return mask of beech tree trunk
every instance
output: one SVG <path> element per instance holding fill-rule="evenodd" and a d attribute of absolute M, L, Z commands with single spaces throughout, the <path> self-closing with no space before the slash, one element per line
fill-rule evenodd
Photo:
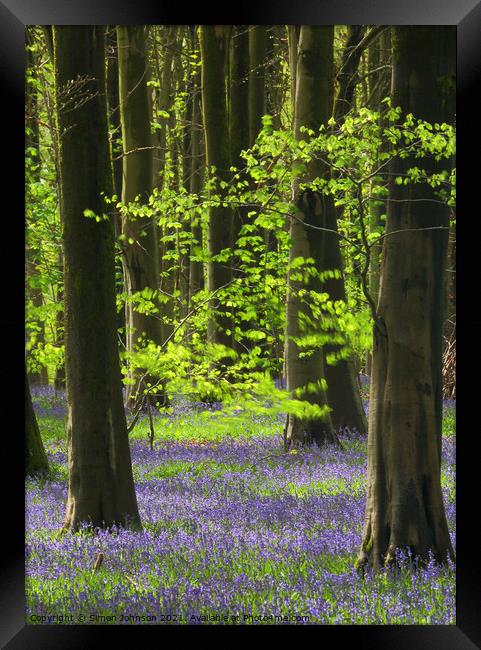
<path fill-rule="evenodd" d="M 226 70 L 228 38 L 228 27 L 220 25 L 208 25 L 199 27 L 199 37 L 202 61 L 202 101 L 207 160 L 207 166 L 210 175 L 211 166 L 215 166 L 215 177 L 228 183 L 230 175 L 229 135 L 228 128 Z M 212 260 L 212 256 L 217 256 L 222 250 L 231 248 L 232 236 L 232 213 L 228 207 L 218 206 L 209 208 L 209 220 L 207 236 L 207 245 L 209 256 L 207 267 L 207 287 L 210 292 L 218 291 L 232 280 L 231 261 Z M 211 315 L 208 326 L 208 338 L 210 342 L 232 347 L 232 321 L 230 315 L 217 294 L 210 303 Z"/>
<path fill-rule="evenodd" d="M 147 83 L 148 79 L 148 66 L 145 47 L 145 26 L 118 26 L 119 85 L 120 107 L 124 155 L 123 166 L 122 202 L 127 205 L 140 197 L 140 201 L 147 201 L 152 191 L 153 174 L 152 167 L 152 145 L 150 123 L 151 111 Z M 123 218 L 122 229 L 125 236 L 124 262 L 126 290 L 129 297 L 148 288 L 158 292 L 159 284 L 159 270 L 157 225 L 154 218 L 141 218 L 130 215 Z M 131 352 L 144 346 L 148 340 L 160 345 L 162 341 L 161 325 L 159 314 L 150 314 L 140 313 L 130 302 L 127 306 L 127 350 Z M 136 399 L 145 386 L 145 381 L 139 386 L 139 376 L 131 372 L 128 378 L 136 383 L 127 386 L 127 400 Z M 154 302 L 158 308 L 158 303 L 154 298 Z"/>
<path fill-rule="evenodd" d="M 32 172 L 36 181 L 40 180 L 39 137 L 39 130 L 37 118 L 38 103 L 36 87 L 28 80 L 35 77 L 36 73 L 34 52 L 27 48 L 26 53 L 26 66 L 28 74 L 26 78 L 25 91 L 26 126 L 28 130 L 25 141 L 25 147 L 32 148 L 36 151 L 35 162 L 37 166 Z M 26 243 L 26 282 L 27 296 L 31 301 L 34 308 L 42 307 L 43 302 L 42 290 L 39 285 L 39 278 L 35 258 L 37 252 L 27 238 Z M 31 385 L 48 385 L 47 369 L 41 365 L 38 370 L 32 370 L 27 374 Z M 38 319 L 35 323 L 35 333 L 31 338 L 33 345 L 43 347 L 45 340 L 44 322 Z M 26 29 L 26 45 L 30 47 L 35 43 L 29 29 Z M 31 352 L 27 351 L 27 359 Z"/>
<path fill-rule="evenodd" d="M 308 190 L 300 192 L 296 185 L 294 198 L 297 209 L 297 218 L 290 220 L 291 247 L 289 253 L 288 290 L 287 298 L 285 360 L 287 389 L 296 397 L 325 408 L 327 401 L 323 386 L 324 376 L 323 350 L 319 346 L 309 357 L 301 356 L 302 351 L 294 339 L 310 332 L 300 324 L 304 315 L 309 318 L 311 331 L 317 335 L 320 330 L 320 323 L 316 326 L 317 318 L 299 294 L 303 290 L 321 292 L 320 280 L 311 276 L 307 282 L 298 279 L 298 270 L 291 268 L 295 259 L 300 257 L 314 259 L 317 270 L 321 270 L 320 261 L 323 253 L 325 233 L 319 230 L 310 229 L 305 225 L 322 226 L 324 221 L 325 202 L 319 193 Z M 332 105 L 333 71 L 333 27 L 301 26 L 297 53 L 295 109 L 295 134 L 298 139 L 304 138 L 299 127 L 304 126 L 316 130 L 329 119 Z M 288 415 L 284 436 L 287 448 L 314 442 L 318 444 L 337 441 L 328 412 L 326 416 L 304 420 L 292 414 Z M 319 161 L 313 160 L 309 165 L 305 181 L 324 176 L 329 172 Z"/>
<path fill-rule="evenodd" d="M 249 60 L 248 97 L 249 110 L 248 114 L 249 118 L 249 140 L 251 145 L 254 144 L 258 134 L 262 127 L 262 118 L 265 113 L 265 80 L 266 48 L 267 44 L 266 31 L 266 27 L 261 25 L 250 26 L 248 33 Z"/>
<path fill-rule="evenodd" d="M 200 68 L 196 67 L 193 85 L 192 125 L 191 148 L 191 157 L 190 192 L 195 195 L 200 193 L 202 186 L 203 169 L 204 169 L 202 158 L 204 153 L 203 139 L 204 135 L 202 121 L 201 94 L 201 81 Z M 203 262 L 194 259 L 194 256 L 201 256 L 203 248 L 203 238 L 202 227 L 199 214 L 194 214 L 191 220 L 191 231 L 193 239 L 190 251 L 189 282 L 189 305 L 190 309 L 192 296 L 200 290 L 204 288 L 204 271 Z"/>
<path fill-rule="evenodd" d="M 26 413 L 25 432 L 26 440 L 25 449 L 26 453 L 25 458 L 25 475 L 29 476 L 48 473 L 49 469 L 48 460 L 41 437 L 33 406 L 28 380 L 26 369 L 25 370 L 25 409 Z"/>
<path fill-rule="evenodd" d="M 368 48 L 368 56 L 369 80 L 368 87 L 369 91 L 368 106 L 371 110 L 380 112 L 382 108 L 381 102 L 389 93 L 389 86 L 390 76 L 388 67 L 390 60 L 390 32 L 386 31 Z M 370 251 L 369 282 L 369 292 L 375 304 L 377 304 L 379 289 L 382 242 L 372 243 Z M 369 203 L 369 226 L 370 232 L 377 232 L 383 227 L 382 216 L 386 214 L 386 201 L 378 198 L 372 198 Z M 372 178 L 370 192 L 374 196 L 379 186 L 385 186 L 385 178 Z M 366 355 L 366 374 L 371 375 L 372 354 L 369 350 Z M 374 162 L 376 166 L 380 163 L 378 156 Z"/>
<path fill-rule="evenodd" d="M 107 89 L 109 128 L 112 160 L 114 193 L 120 201 L 122 195 L 122 179 L 123 173 L 122 140 L 120 113 L 118 57 L 116 26 L 107 29 L 106 35 L 107 67 Z M 125 274 L 124 265 L 121 258 L 116 258 L 116 293 L 125 293 Z M 126 309 L 122 308 L 117 314 L 117 324 L 122 345 L 126 347 Z M 122 223 L 120 214 L 117 209 L 114 216 L 116 238 L 122 234 Z"/>
<path fill-rule="evenodd" d="M 369 421 L 367 495 L 363 540 L 358 562 L 360 567 L 367 562 L 376 569 L 395 561 L 396 549 L 408 550 L 423 560 L 427 560 L 430 552 L 439 563 L 453 554 L 444 508 L 440 477 L 442 413 L 442 381 L 441 370 L 444 303 L 443 285 L 448 232 L 449 207 L 429 199 L 435 198 L 433 190 L 424 184 L 398 185 L 391 181 L 384 245 L 377 319 L 374 329 L 373 358 Z M 454 27 L 416 27 L 393 28 L 394 61 L 392 82 L 393 104 L 402 106 L 403 112 L 433 122 L 454 121 L 456 43 Z M 392 178 L 420 162 L 415 159 L 404 158 L 393 161 Z M 449 161 L 436 162 L 432 159 L 422 165 L 432 172 L 449 167 Z"/>
<path fill-rule="evenodd" d="M 367 422 L 361 399 L 354 357 L 344 358 L 340 345 L 327 343 L 324 347 L 325 375 L 327 382 L 327 393 L 333 426 L 337 430 L 344 428 L 364 434 L 367 432 Z M 326 232 L 324 236 L 324 244 L 321 260 L 321 270 L 340 270 L 342 276 L 324 281 L 323 288 L 333 301 L 346 300 L 346 294 L 343 274 L 343 266 L 337 222 L 337 211 L 330 197 L 325 197 L 326 208 L 323 213 L 322 227 L 334 232 Z M 364 32 L 364 26 L 348 26 L 348 41 L 341 65 L 339 93 L 335 104 L 334 111 L 337 120 L 342 120 L 351 107 L 356 83 L 360 52 L 356 48 Z"/>
<path fill-rule="evenodd" d="M 335 104 L 335 118 L 337 122 L 342 121 L 347 114 L 354 108 L 354 96 L 356 87 L 358 80 L 358 71 L 360 60 L 363 50 L 358 47 L 366 31 L 366 26 L 362 25 L 347 25 L 347 38 L 345 47 L 342 55 L 340 67 L 338 74 L 339 89 Z"/>
<path fill-rule="evenodd" d="M 96 26 L 55 26 L 54 31 L 55 63 L 55 81 L 60 139 L 60 163 L 64 217 L 63 239 L 65 286 L 65 355 L 68 414 L 67 418 L 69 485 L 64 528 L 76 532 L 84 522 L 95 527 L 140 524 L 134 487 L 125 414 L 123 409 L 117 339 L 114 270 L 114 223 L 101 194 L 112 195 L 112 175 L 109 155 L 104 54 L 104 28 Z M 91 210 L 102 219 L 98 221 L 83 214 L 86 209 Z"/>

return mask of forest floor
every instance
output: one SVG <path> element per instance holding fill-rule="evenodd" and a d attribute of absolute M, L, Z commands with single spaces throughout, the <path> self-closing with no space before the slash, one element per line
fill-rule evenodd
<path fill-rule="evenodd" d="M 52 470 L 49 480 L 28 479 L 26 495 L 26 564 L 27 622 L 32 623 L 194 623 L 455 624 L 455 566 L 431 566 L 413 573 L 406 564 L 398 573 L 359 577 L 353 566 L 360 544 L 365 502 L 366 440 L 357 436 L 342 434 L 342 450 L 330 448 L 284 453 L 282 449 L 282 423 L 279 419 L 240 414 L 222 425 L 222 418 L 185 403 L 176 404 L 169 415 L 155 418 L 155 447 L 150 450 L 148 418 L 141 419 L 130 435 L 134 476 L 143 530 L 59 535 L 68 494 L 64 396 L 50 388 L 33 390 L 34 403 Z M 442 484 L 451 536 L 455 545 L 455 404 L 446 402 L 444 412 Z M 99 571 L 92 571 L 99 552 L 105 554 Z"/>

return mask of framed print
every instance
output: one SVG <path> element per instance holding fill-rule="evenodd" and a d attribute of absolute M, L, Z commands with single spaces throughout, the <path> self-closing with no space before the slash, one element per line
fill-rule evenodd
<path fill-rule="evenodd" d="M 458 2 L 283 2 L 183 9 L 172 3 L 112 3 L 0 0 L 0 58 L 5 132 L 4 242 L 14 255 L 5 275 L 3 396 L 10 421 L 4 425 L 6 483 L 1 583 L 2 648 L 91 648 L 113 642 L 112 635 L 173 635 L 174 641 L 245 642 L 258 635 L 300 635 L 321 644 L 352 643 L 363 648 L 480 648 L 475 436 L 469 417 L 476 399 L 468 368 L 476 369 L 475 292 L 463 287 L 475 273 L 475 221 L 478 180 L 478 106 L 474 96 L 481 70 L 481 5 L 474 0 Z M 11 398 L 20 396 L 25 385 L 26 437 L 22 432 Z M 455 338 L 459 299 L 461 306 L 463 336 Z"/>

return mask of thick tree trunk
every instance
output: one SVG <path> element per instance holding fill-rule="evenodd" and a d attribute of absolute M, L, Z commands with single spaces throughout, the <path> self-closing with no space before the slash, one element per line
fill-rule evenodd
<path fill-rule="evenodd" d="M 207 161 L 207 165 L 210 174 L 211 167 L 215 166 L 215 175 L 218 180 L 228 182 L 230 164 L 227 107 L 226 99 L 227 95 L 225 82 L 227 54 L 227 27 L 220 25 L 209 25 L 199 27 L 199 37 L 202 60 L 202 99 Z M 230 248 L 232 239 L 232 214 L 229 208 L 222 206 L 210 207 L 207 240 L 209 257 L 217 256 L 222 250 Z M 232 322 L 226 308 L 219 299 L 219 292 L 210 303 L 211 315 L 208 326 L 208 338 L 210 342 L 232 347 Z M 232 280 L 231 262 L 209 259 L 207 266 L 207 287 L 210 292 L 218 291 Z"/>
<path fill-rule="evenodd" d="M 307 228 L 306 223 L 318 227 L 323 225 L 325 202 L 320 194 L 310 191 L 301 191 L 294 187 L 297 218 L 291 218 L 290 227 L 291 247 L 289 253 L 288 289 L 286 321 L 286 341 L 285 358 L 287 389 L 296 397 L 317 405 L 325 411 L 327 401 L 324 386 L 324 370 L 323 351 L 320 346 L 308 356 L 303 355 L 295 339 L 306 334 L 320 332 L 320 325 L 316 317 L 301 297 L 302 291 L 321 291 L 320 280 L 311 276 L 307 282 L 298 279 L 298 270 L 291 267 L 297 258 L 313 258 L 318 271 L 324 248 L 324 232 Z M 333 27 L 301 26 L 297 53 L 295 115 L 295 134 L 298 139 L 304 137 L 300 129 L 301 125 L 316 130 L 329 119 L 332 103 Z M 337 441 L 329 414 L 309 419 L 302 419 L 290 414 L 287 419 L 285 434 L 286 446 L 290 447 L 315 442 L 319 444 Z M 305 181 L 324 176 L 329 172 L 319 161 L 311 161 Z M 310 331 L 301 323 L 307 317 L 310 323 Z"/>
<path fill-rule="evenodd" d="M 449 214 L 447 206 L 431 201 L 434 192 L 425 185 L 397 185 L 391 182 L 377 319 L 374 331 L 373 360 L 369 421 L 367 502 L 362 546 L 358 562 L 361 566 L 367 562 L 377 569 L 394 561 L 397 548 L 409 551 L 427 561 L 430 551 L 439 563 L 453 555 L 446 519 L 440 482 L 442 410 L 442 331 L 444 308 L 443 285 Z M 393 75 L 393 103 L 402 107 L 404 112 L 432 122 L 454 121 L 455 51 L 455 27 L 395 27 L 393 33 L 394 58 Z M 391 171 L 395 177 L 420 161 L 406 158 L 394 161 Z M 449 166 L 447 162 L 437 163 L 433 160 L 423 166 L 433 172 Z"/>
<path fill-rule="evenodd" d="M 112 181 L 108 138 L 103 27 L 92 26 L 54 27 L 55 61 L 55 80 L 60 138 L 60 162 L 64 218 L 63 241 L 64 250 L 66 375 L 68 410 L 67 422 L 69 466 L 68 498 L 64 528 L 77 532 L 84 521 L 95 527 L 140 524 L 134 487 L 126 422 L 122 401 L 121 382 L 117 342 L 114 270 L 114 227 L 111 215 L 104 218 L 109 209 L 100 194 L 112 195 Z M 101 218 L 100 222 L 83 214 L 86 209 L 91 210 Z M 75 92 L 80 84 L 86 101 L 79 102 Z"/>
<path fill-rule="evenodd" d="M 122 202 L 127 205 L 139 198 L 146 202 L 152 191 L 152 146 L 150 126 L 150 106 L 147 83 L 148 77 L 148 66 L 145 47 L 145 28 L 141 26 L 117 26 L 119 65 L 119 87 L 121 120 L 124 155 L 123 160 L 123 175 Z M 122 227 L 125 238 L 124 262 L 126 290 L 129 297 L 148 288 L 157 291 L 159 287 L 159 270 L 157 225 L 154 218 L 140 218 L 129 215 L 124 217 Z M 127 307 L 127 350 L 131 352 L 151 341 L 158 345 L 162 342 L 159 314 L 148 315 L 137 310 L 130 302 Z M 129 378 L 136 383 L 127 387 L 127 400 L 136 398 L 144 388 L 145 382 L 139 385 L 139 377 L 130 372 Z"/>
<path fill-rule="evenodd" d="M 25 448 L 26 452 L 25 459 L 25 476 L 48 473 L 49 469 L 48 460 L 42 441 L 32 402 L 27 374 L 25 369 L 25 403 L 26 417 L 25 428 L 26 441 Z"/>

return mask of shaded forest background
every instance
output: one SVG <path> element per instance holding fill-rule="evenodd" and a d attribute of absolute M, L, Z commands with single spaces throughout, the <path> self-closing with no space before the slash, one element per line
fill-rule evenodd
<path fill-rule="evenodd" d="M 116 523 L 139 525 L 127 434 L 141 413 L 167 409 L 179 395 L 214 406 L 221 402 L 224 416 L 234 418 L 240 410 L 285 415 L 284 449 L 314 444 L 338 445 L 340 429 L 369 435 L 368 502 L 359 564 L 390 562 L 399 547 L 440 560 L 453 555 L 443 508 L 440 481 L 442 399 L 455 399 L 455 44 L 453 28 L 365 26 L 171 26 L 31 27 L 26 32 L 26 366 L 27 386 L 51 384 L 67 389 L 70 472 L 65 529 L 76 530 L 84 520 L 100 526 Z M 31 408 L 29 471 L 45 468 L 46 458 Z M 371 377 L 369 427 L 361 403 L 360 378 Z"/>

